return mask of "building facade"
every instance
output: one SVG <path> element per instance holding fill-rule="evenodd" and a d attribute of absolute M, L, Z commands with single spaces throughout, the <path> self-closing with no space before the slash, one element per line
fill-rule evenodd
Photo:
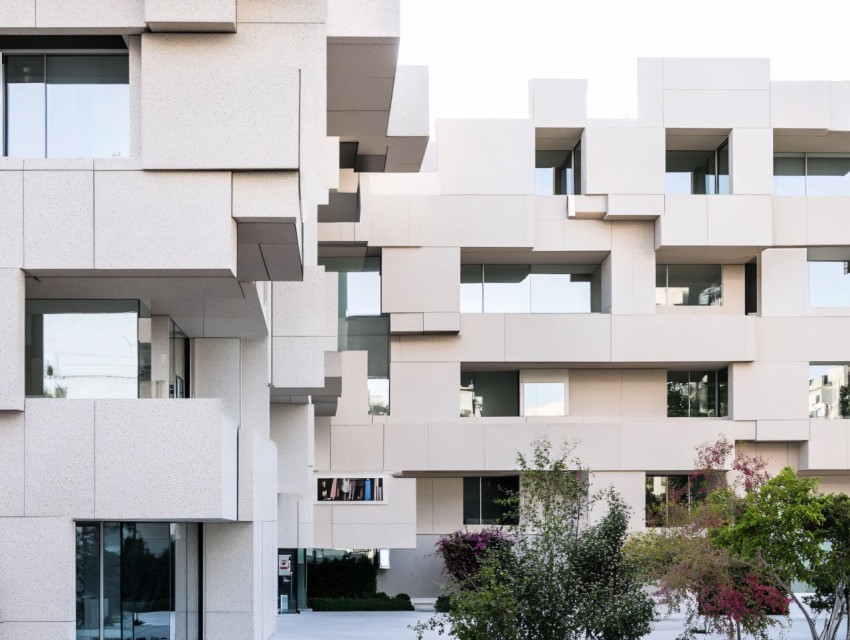
<path fill-rule="evenodd" d="M 702 479 L 693 477 L 697 446 L 725 436 L 748 453 L 765 457 L 773 473 L 788 464 L 802 474 L 818 476 L 825 491 L 850 491 L 850 434 L 847 365 L 850 360 L 850 222 L 850 82 L 771 82 L 768 60 L 640 60 L 638 117 L 633 120 L 597 120 L 586 117 L 585 81 L 531 81 L 528 118 L 511 120 L 454 120 L 438 122 L 420 174 L 361 176 L 359 218 L 319 223 L 319 256 L 329 270 L 338 270 L 342 389 L 335 415 L 315 417 L 313 504 L 314 547 L 391 547 L 389 568 L 379 572 L 379 589 L 422 597 L 436 595 L 442 580 L 432 547 L 439 534 L 498 521 L 501 512 L 492 500 L 518 484 L 516 457 L 538 436 L 576 444 L 575 453 L 591 470 L 591 487 L 613 486 L 632 504 L 632 530 L 671 524 L 700 497 Z M 355 495 L 343 490 L 356 480 L 364 485 Z M 364 489 L 382 483 L 382 497 Z"/>
<path fill-rule="evenodd" d="M 0 3 L 3 132 L 0 185 L 0 638 L 6 640 L 106 638 L 185 639 L 266 639 L 273 635 L 282 573 L 278 556 L 290 526 L 309 537 L 310 518 L 287 520 L 289 457 L 313 430 L 313 404 L 330 413 L 340 384 L 331 353 L 337 350 L 337 322 L 315 323 L 311 319 L 337 285 L 318 265 L 318 220 L 351 204 L 350 177 L 357 172 L 419 171 L 428 135 L 426 70 L 397 67 L 400 7 L 394 1 L 136 0 L 18 0 Z"/>

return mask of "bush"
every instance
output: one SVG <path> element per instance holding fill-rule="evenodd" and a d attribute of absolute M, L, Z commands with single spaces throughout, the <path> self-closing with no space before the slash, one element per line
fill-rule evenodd
<path fill-rule="evenodd" d="M 307 571 L 308 599 L 321 598 L 355 598 L 370 597 L 375 595 L 377 586 L 377 569 L 373 561 L 364 557 L 354 557 L 347 555 L 340 558 L 307 565 Z"/>
<path fill-rule="evenodd" d="M 482 558 L 488 551 L 507 549 L 513 546 L 516 542 L 516 538 L 498 529 L 485 529 L 478 532 L 460 531 L 441 536 L 435 545 L 436 549 L 436 555 L 443 560 L 445 573 L 461 584 L 473 577 L 480 569 Z"/>
<path fill-rule="evenodd" d="M 451 609 L 451 597 L 445 594 L 437 597 L 435 604 L 435 612 L 440 613 L 449 613 Z"/>
<path fill-rule="evenodd" d="M 409 597 L 399 597 L 405 594 L 394 597 L 346 598 L 313 598 L 311 602 L 313 611 L 334 611 L 339 612 L 346 611 L 415 611 Z"/>

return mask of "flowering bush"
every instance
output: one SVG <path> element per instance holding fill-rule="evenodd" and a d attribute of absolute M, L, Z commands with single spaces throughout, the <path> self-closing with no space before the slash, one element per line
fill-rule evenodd
<path fill-rule="evenodd" d="M 461 584 L 473 577 L 479 570 L 482 557 L 490 550 L 503 550 L 512 547 L 516 542 L 516 538 L 498 529 L 486 529 L 478 532 L 460 531 L 442 536 L 435 544 L 437 556 L 443 560 L 445 573 Z"/>

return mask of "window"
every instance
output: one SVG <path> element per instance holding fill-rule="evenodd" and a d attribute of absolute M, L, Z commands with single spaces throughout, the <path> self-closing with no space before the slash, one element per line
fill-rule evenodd
<path fill-rule="evenodd" d="M 466 264 L 461 266 L 461 313 L 587 313 L 600 311 L 601 269 L 598 265 L 484 264 Z"/>
<path fill-rule="evenodd" d="M 167 316 L 150 317 L 149 312 L 136 300 L 27 300 L 25 320 L 25 388 L 27 397 L 74 398 L 189 398 L 189 340 L 179 327 Z"/>
<path fill-rule="evenodd" d="M 194 523 L 123 522 L 81 523 L 76 524 L 76 639 L 121 638 L 157 638 L 161 640 L 189 640 L 194 636 L 189 629 L 199 630 L 198 610 L 202 610 L 202 598 L 200 562 L 203 557 L 201 525 Z"/>
<path fill-rule="evenodd" d="M 566 416 L 565 386 L 564 382 L 523 382 L 523 412 L 525 416 Z"/>
<path fill-rule="evenodd" d="M 850 365 L 845 364 L 835 365 L 827 365 L 811 364 L 809 368 L 809 417 L 831 419 L 850 418 L 850 375 Z"/>
<path fill-rule="evenodd" d="M 682 194 L 718 194 L 725 195 L 730 194 L 728 139 L 714 150 L 667 150 L 666 155 L 666 193 L 671 195 Z"/>
<path fill-rule="evenodd" d="M 850 153 L 775 153 L 774 158 L 774 195 L 783 196 L 799 196 L 850 195 Z"/>
<path fill-rule="evenodd" d="M 713 306 L 722 304 L 721 265 L 702 265 L 658 264 L 656 268 L 656 305 L 661 306 Z"/>
<path fill-rule="evenodd" d="M 374 478 L 320 477 L 317 481 L 317 502 L 381 502 L 385 501 L 383 478 L 379 477 Z"/>
<path fill-rule="evenodd" d="M 519 476 L 503 476 L 499 477 L 463 477 L 463 516 L 465 525 L 516 525 L 518 522 L 510 506 L 498 503 L 519 495 Z"/>
<path fill-rule="evenodd" d="M 368 395 L 366 400 L 369 413 L 373 415 L 389 415 L 389 315 L 381 315 L 381 259 L 377 257 L 360 258 L 324 258 L 319 261 L 328 272 L 338 272 L 338 351 L 367 351 Z"/>
<path fill-rule="evenodd" d="M 835 261 L 808 261 L 808 302 L 810 307 L 850 307 L 850 263 Z"/>
<path fill-rule="evenodd" d="M 667 371 L 667 417 L 724 417 L 728 415 L 728 373 L 727 369 L 712 371 Z"/>
<path fill-rule="evenodd" d="M 558 150 L 537 150 L 535 156 L 535 195 L 572 195 L 581 193 L 581 164 L 580 141 L 575 148 Z"/>
<path fill-rule="evenodd" d="M 460 417 L 498 417 L 519 416 L 519 372 L 461 372 L 460 379 Z"/>
<path fill-rule="evenodd" d="M 127 55 L 3 55 L 5 100 L 5 156 L 35 158 L 113 157 L 129 155 L 129 80 L 128 59 Z"/>
<path fill-rule="evenodd" d="M 707 477 L 701 473 L 690 475 L 646 475 L 646 486 L 645 521 L 647 527 L 681 526 L 685 523 L 687 514 L 697 505 L 704 502 L 709 490 Z"/>

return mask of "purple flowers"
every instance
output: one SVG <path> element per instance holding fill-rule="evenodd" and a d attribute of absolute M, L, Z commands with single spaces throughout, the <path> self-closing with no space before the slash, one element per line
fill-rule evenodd
<path fill-rule="evenodd" d="M 506 549 L 516 544 L 516 538 L 498 529 L 485 529 L 477 532 L 459 531 L 442 536 L 435 544 L 436 554 L 443 560 L 445 572 L 457 581 L 462 582 L 471 578 L 477 573 L 480 567 L 480 560 L 487 551 L 495 549 Z"/>

